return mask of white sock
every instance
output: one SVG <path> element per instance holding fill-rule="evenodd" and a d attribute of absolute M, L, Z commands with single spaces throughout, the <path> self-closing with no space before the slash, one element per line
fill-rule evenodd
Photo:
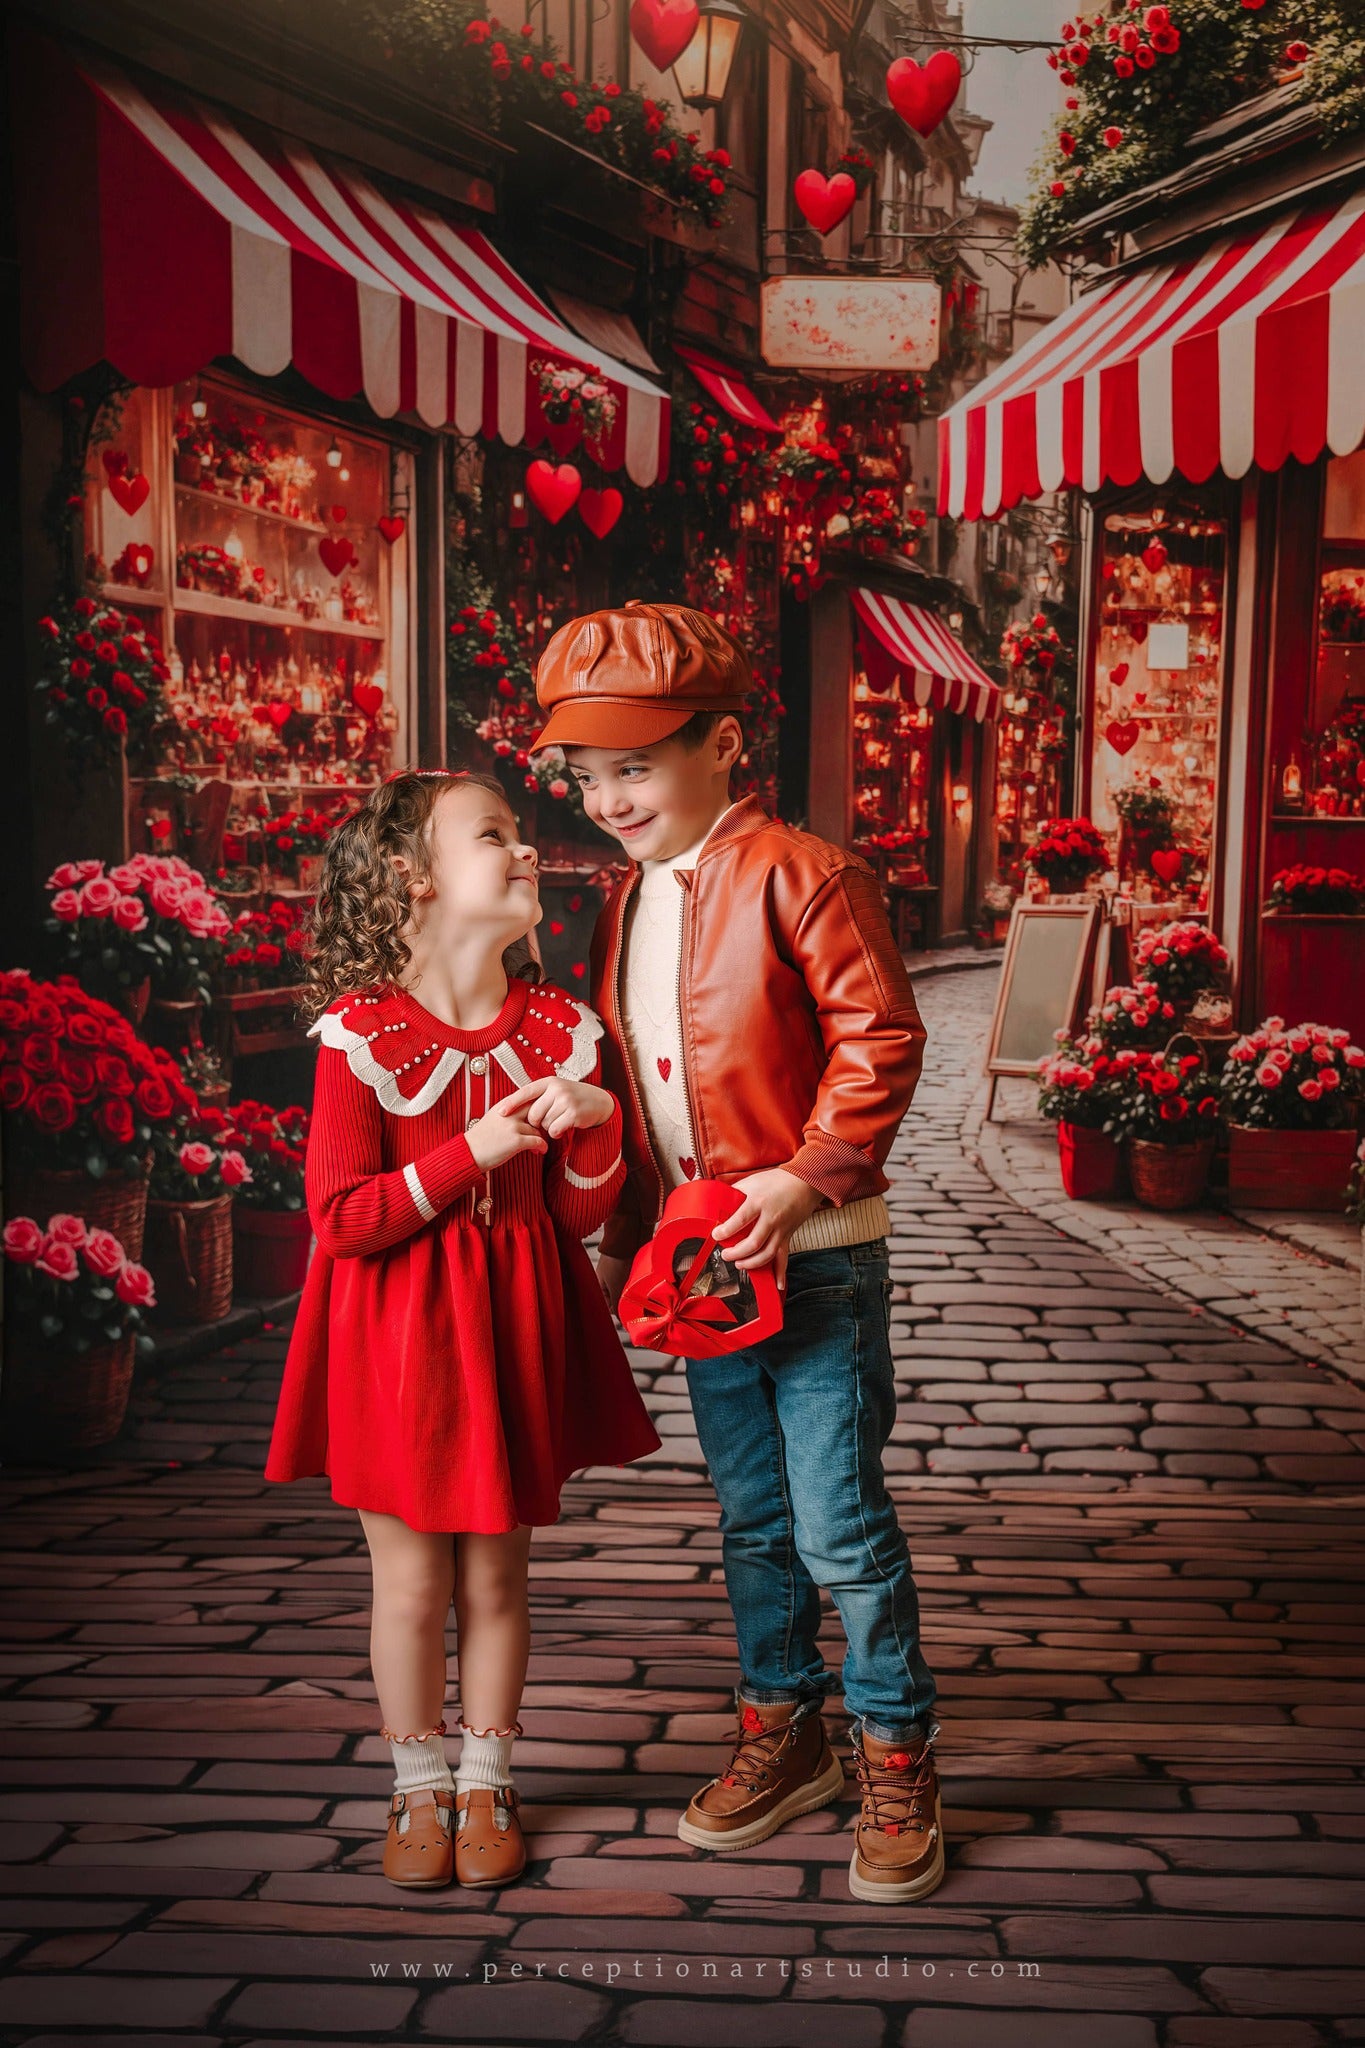
<path fill-rule="evenodd" d="M 479 1787 L 496 1789 L 512 1785 L 510 1762 L 511 1749 L 517 1728 L 502 1733 L 492 1730 L 480 1733 L 460 1722 L 463 1740 L 455 1778 L 457 1793 Z"/>
<path fill-rule="evenodd" d="M 394 1763 L 397 1790 L 405 1792 L 428 1787 L 453 1788 L 454 1782 L 446 1755 L 443 1736 L 431 1733 L 420 1741 L 404 1740 L 389 1740 Z"/>

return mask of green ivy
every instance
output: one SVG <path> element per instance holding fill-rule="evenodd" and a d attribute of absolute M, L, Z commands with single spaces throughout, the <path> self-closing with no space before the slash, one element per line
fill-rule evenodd
<path fill-rule="evenodd" d="M 1163 7 L 1109 0 L 1096 13 L 1072 16 L 1072 35 L 1058 43 L 1057 66 L 1075 104 L 1059 116 L 1033 169 L 1033 193 L 1018 234 L 1019 251 L 1036 268 L 1046 263 L 1075 221 L 1177 169 L 1187 156 L 1191 134 L 1283 80 L 1317 113 L 1324 147 L 1365 126 L 1365 21 L 1360 0 L 1173 0 Z M 1110 27 L 1136 32 L 1152 57 L 1122 73 L 1115 61 L 1126 53 L 1109 40 Z M 1286 53 L 1296 43 L 1306 46 L 1307 56 L 1290 59 Z"/>

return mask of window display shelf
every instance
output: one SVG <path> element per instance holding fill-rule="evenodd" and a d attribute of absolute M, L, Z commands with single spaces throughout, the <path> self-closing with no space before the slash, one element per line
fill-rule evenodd
<path fill-rule="evenodd" d="M 279 626 L 318 635 L 337 635 L 379 642 L 387 638 L 383 626 L 344 620 L 308 619 L 297 613 L 176 585 L 174 603 L 177 611 L 191 612 L 249 623 Z"/>
<path fill-rule="evenodd" d="M 252 505 L 220 493 L 206 491 L 192 485 L 175 483 L 175 497 L 199 502 L 230 513 L 233 517 L 251 517 L 313 535 L 340 530 L 325 526 L 321 523 L 283 513 L 262 505 Z"/>
<path fill-rule="evenodd" d="M 1330 827 L 1365 827 L 1365 816 L 1324 814 L 1308 810 L 1300 812 L 1274 812 L 1270 814 L 1271 822 L 1277 826 Z"/>
<path fill-rule="evenodd" d="M 123 607 L 141 607 L 145 609 L 163 609 L 167 601 L 165 590 L 158 587 L 132 586 L 108 582 L 98 585 L 98 596 L 105 602 Z"/>

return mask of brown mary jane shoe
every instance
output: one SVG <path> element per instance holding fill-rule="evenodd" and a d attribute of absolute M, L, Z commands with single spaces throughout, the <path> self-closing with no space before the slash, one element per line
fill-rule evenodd
<path fill-rule="evenodd" d="M 454 1857 L 455 1878 L 460 1885 L 476 1887 L 502 1886 L 519 1876 L 525 1868 L 526 1850 L 517 1814 L 518 1794 L 512 1786 L 495 1789 L 476 1787 L 457 1794 Z"/>
<path fill-rule="evenodd" d="M 407 1792 L 393 1792 L 389 1808 L 388 1829 L 383 1858 L 383 1875 L 396 1885 L 413 1888 L 434 1888 L 450 1884 L 454 1871 L 454 1792 L 445 1788 L 424 1787 Z"/>

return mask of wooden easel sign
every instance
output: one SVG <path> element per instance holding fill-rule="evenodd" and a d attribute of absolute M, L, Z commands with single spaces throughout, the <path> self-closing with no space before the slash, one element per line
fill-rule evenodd
<path fill-rule="evenodd" d="M 1055 1052 L 1057 1031 L 1074 1029 L 1087 1005 L 1089 976 L 1100 918 L 1100 904 L 1092 900 L 1076 904 L 1031 903 L 1020 900 L 1013 907 L 985 1064 L 990 1083 L 986 1114 L 991 1119 L 999 1077 L 1033 1077 L 1040 1062 Z"/>

